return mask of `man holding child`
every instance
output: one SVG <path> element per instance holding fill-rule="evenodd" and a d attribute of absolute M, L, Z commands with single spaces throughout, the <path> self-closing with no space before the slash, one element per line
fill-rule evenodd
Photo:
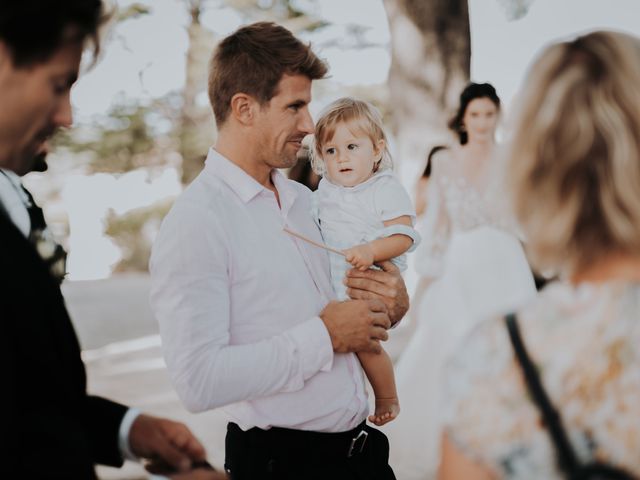
<path fill-rule="evenodd" d="M 326 252 L 286 233 L 285 228 L 321 243 L 322 239 L 310 213 L 310 190 L 286 178 L 278 169 L 293 166 L 303 138 L 315 129 L 309 111 L 312 81 L 325 77 L 328 66 L 286 29 L 271 23 L 257 23 L 239 29 L 220 43 L 210 64 L 209 93 L 219 132 L 216 144 L 209 152 L 203 171 L 183 193 L 166 218 L 154 246 L 150 267 L 152 275 L 151 305 L 160 324 L 165 359 L 174 385 L 185 405 L 194 412 L 225 406 L 230 419 L 226 442 L 226 468 L 234 480 L 276 478 L 395 479 L 388 462 L 388 442 L 383 433 L 364 424 L 369 405 L 362 370 L 354 351 L 380 352 L 379 341 L 388 339 L 386 329 L 402 317 L 408 308 L 408 295 L 397 268 L 385 261 L 381 270 L 350 271 L 346 281 L 351 300 L 335 303 Z"/>

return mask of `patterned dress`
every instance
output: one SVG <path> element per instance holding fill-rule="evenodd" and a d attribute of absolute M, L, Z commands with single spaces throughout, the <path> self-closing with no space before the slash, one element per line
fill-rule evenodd
<path fill-rule="evenodd" d="M 524 342 L 539 371 L 544 387 L 561 416 L 574 448 L 582 460 L 600 460 L 619 466 L 640 477 L 640 283 L 607 283 L 574 286 L 559 284 L 549 286 L 536 301 L 520 310 L 518 320 Z M 495 318 L 479 324 L 461 345 L 446 371 L 447 429 L 452 439 L 467 456 L 479 460 L 494 470 L 499 478 L 523 480 L 562 478 L 556 467 L 553 447 L 524 385 L 502 318 Z"/>

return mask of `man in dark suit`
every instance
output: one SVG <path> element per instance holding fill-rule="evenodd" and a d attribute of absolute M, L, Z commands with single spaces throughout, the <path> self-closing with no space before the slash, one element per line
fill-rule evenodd
<path fill-rule="evenodd" d="M 192 468 L 205 459 L 204 449 L 188 429 L 180 423 L 143 414 L 112 401 L 87 394 L 85 371 L 80 356 L 80 348 L 57 282 L 33 245 L 14 224 L 0 204 L 0 380 L 2 384 L 1 404 L 3 417 L 0 474 L 1 478 L 95 479 L 94 464 L 121 466 L 124 454 L 150 459 L 153 466 L 164 465 L 180 474 L 175 478 L 225 478 L 216 473 Z M 37 153 L 57 128 L 71 125 L 70 89 L 78 75 L 80 58 L 87 40 L 92 40 L 97 52 L 98 43 L 97 30 L 103 20 L 102 0 L 21 0 L 0 2 L 0 167 L 21 176 L 31 170 Z"/>

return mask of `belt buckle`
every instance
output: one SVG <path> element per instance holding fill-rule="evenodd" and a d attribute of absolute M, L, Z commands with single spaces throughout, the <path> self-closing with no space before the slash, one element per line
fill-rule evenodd
<path fill-rule="evenodd" d="M 348 448 L 347 458 L 351 458 L 354 454 L 358 453 L 358 454 L 362 452 L 368 436 L 368 432 L 361 430 L 356 437 L 352 438 L 349 449 Z M 354 452 L 358 443 L 361 439 L 362 441 L 357 452 Z"/>

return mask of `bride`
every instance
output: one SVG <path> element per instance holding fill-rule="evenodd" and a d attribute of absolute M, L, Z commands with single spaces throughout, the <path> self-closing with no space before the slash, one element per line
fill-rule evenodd
<path fill-rule="evenodd" d="M 434 478 L 438 467 L 440 433 L 442 416 L 438 408 L 442 369 L 457 342 L 479 319 L 500 312 L 512 310 L 535 295 L 534 281 L 522 248 L 504 207 L 500 213 L 499 175 L 494 173 L 495 133 L 501 103 L 492 85 L 472 83 L 462 92 L 458 112 L 449 125 L 458 137 L 460 145 L 441 151 L 434 159 L 432 181 L 429 186 L 429 197 L 426 224 L 433 224 L 433 230 L 425 233 L 416 259 L 417 269 L 421 276 L 419 290 L 426 288 L 426 292 L 418 305 L 418 326 L 396 366 L 396 379 L 402 406 L 402 414 L 385 429 L 391 445 L 390 462 L 398 478 L 405 480 L 422 480 Z"/>

